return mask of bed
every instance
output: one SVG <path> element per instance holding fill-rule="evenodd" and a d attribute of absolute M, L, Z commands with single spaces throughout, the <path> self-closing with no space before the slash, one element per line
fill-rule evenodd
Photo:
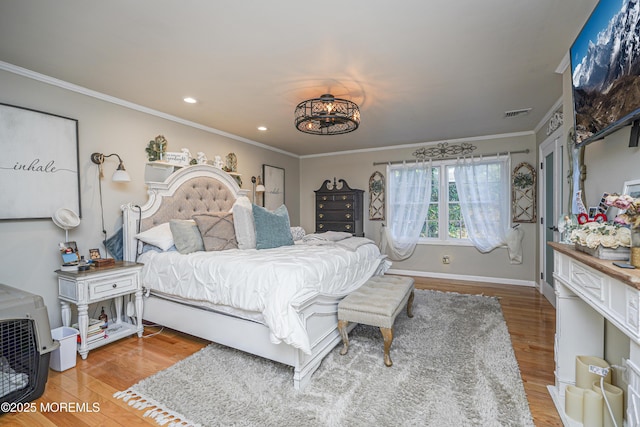
<path fill-rule="evenodd" d="M 383 274 L 391 264 L 370 239 L 356 237 L 308 235 L 303 239 L 274 247 L 264 245 L 265 230 L 277 230 L 282 223 L 280 216 L 276 225 L 267 227 L 275 214 L 252 206 L 255 223 L 247 224 L 246 210 L 238 207 L 249 205 L 245 190 L 240 189 L 235 179 L 220 169 L 207 165 L 195 165 L 179 169 L 161 183 L 148 183 L 148 201 L 142 206 L 128 204 L 123 206 L 123 256 L 125 260 L 143 262 L 142 280 L 145 291 L 143 319 L 293 367 L 293 379 L 296 390 L 304 388 L 323 359 L 341 340 L 337 325 L 337 306 L 339 301 L 374 275 Z M 146 237 L 162 229 L 165 237 L 168 223 L 191 223 L 194 218 L 206 243 L 213 233 L 217 250 L 180 253 L 166 241 L 161 241 L 163 248 L 150 250 Z M 205 228 L 201 221 L 210 217 L 232 219 L 236 232 L 234 237 L 239 248 L 226 249 L 232 238 L 219 236 Z M 247 243 L 247 233 L 255 232 L 258 250 Z M 173 227 L 176 247 L 178 238 Z"/>

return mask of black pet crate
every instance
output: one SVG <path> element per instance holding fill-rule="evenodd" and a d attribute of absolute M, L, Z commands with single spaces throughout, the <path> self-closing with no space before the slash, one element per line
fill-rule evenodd
<path fill-rule="evenodd" d="M 52 351 L 58 348 L 59 343 L 52 339 L 47 309 L 41 296 L 22 291 L 6 285 L 0 284 L 0 403 L 28 402 L 36 399 L 43 394 L 48 376 L 49 362 Z"/>

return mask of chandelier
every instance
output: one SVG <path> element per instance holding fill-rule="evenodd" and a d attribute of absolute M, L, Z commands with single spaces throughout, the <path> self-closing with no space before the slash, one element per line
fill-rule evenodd
<path fill-rule="evenodd" d="M 358 106 L 353 102 L 347 100 L 336 98 L 330 94 L 325 94 L 317 98 L 306 100 L 297 105 L 295 112 L 295 125 L 298 130 L 305 133 L 320 135 L 334 135 L 348 133 L 358 129 L 360 122 L 360 112 Z"/>

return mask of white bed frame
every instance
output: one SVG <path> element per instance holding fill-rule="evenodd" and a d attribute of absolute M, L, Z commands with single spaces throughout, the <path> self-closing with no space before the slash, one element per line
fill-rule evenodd
<path fill-rule="evenodd" d="M 337 327 L 337 304 L 345 296 L 333 297 L 321 295 L 316 292 L 309 292 L 298 297 L 293 304 L 307 330 L 312 352 L 311 356 L 285 343 L 274 344 L 269 340 L 269 328 L 261 323 L 200 308 L 161 298 L 152 294 L 144 299 L 143 319 L 167 327 L 294 367 L 294 388 L 303 389 L 310 381 L 311 376 L 323 359 L 341 340 Z M 178 189 L 190 179 L 206 177 L 211 180 L 212 185 L 228 189 L 235 198 L 246 195 L 247 191 L 240 189 L 234 178 L 220 169 L 207 165 L 197 165 L 180 168 L 161 183 L 148 183 L 148 202 L 141 207 L 131 204 L 123 205 L 123 231 L 124 259 L 128 261 L 136 260 L 138 224 L 139 219 L 153 218 L 164 202 L 170 201 Z"/>

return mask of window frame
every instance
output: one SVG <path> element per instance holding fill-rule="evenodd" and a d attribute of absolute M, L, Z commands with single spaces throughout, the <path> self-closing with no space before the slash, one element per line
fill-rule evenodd
<path fill-rule="evenodd" d="M 448 168 L 456 164 L 457 159 L 450 159 L 446 160 L 436 160 L 432 161 L 432 168 L 439 168 L 439 180 L 438 193 L 439 197 L 438 204 L 438 230 L 448 230 L 449 222 L 449 215 L 448 184 Z M 473 246 L 472 242 L 467 238 L 451 238 L 447 232 L 439 232 L 439 237 L 420 237 L 417 244 L 424 245 L 439 245 L 462 246 Z"/>

